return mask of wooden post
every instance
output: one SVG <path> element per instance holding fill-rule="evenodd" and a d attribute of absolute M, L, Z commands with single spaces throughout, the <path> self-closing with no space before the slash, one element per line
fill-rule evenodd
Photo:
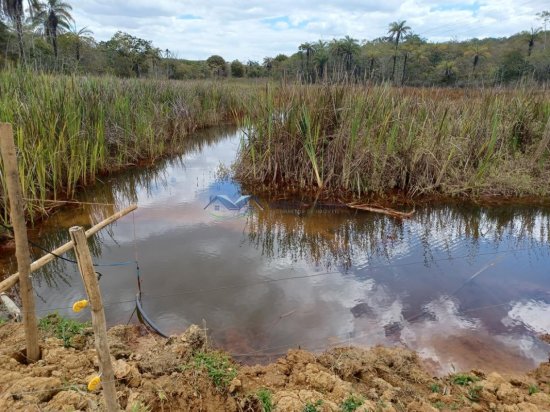
<path fill-rule="evenodd" d="M 10 207 L 10 215 L 13 227 L 16 247 L 16 258 L 18 267 L 20 290 L 23 308 L 23 318 L 26 341 L 26 357 L 29 362 L 37 362 L 40 358 L 40 351 L 38 339 L 38 331 L 33 288 L 30 276 L 30 267 L 31 263 L 24 209 L 25 205 L 21 191 L 13 132 L 11 124 L 5 123 L 0 123 L 0 150 L 3 160 L 5 178 Z"/>
<path fill-rule="evenodd" d="M 95 344 L 100 367 L 101 379 L 106 409 L 109 412 L 119 411 L 116 393 L 116 389 L 113 370 L 107 338 L 107 333 L 106 322 L 100 290 L 96 274 L 94 270 L 92 260 L 83 228 L 79 227 L 72 227 L 69 231 L 74 247 L 80 273 L 82 277 L 91 307 L 92 317 L 92 322 L 95 338 Z"/>
<path fill-rule="evenodd" d="M 73 242 L 71 241 L 54 250 L 49 254 L 43 256 L 31 264 L 30 271 L 33 272 L 37 270 L 56 258 L 56 255 L 61 255 L 71 250 L 74 246 Z M 133 205 L 121 211 L 120 211 L 92 227 L 86 233 L 86 237 L 90 237 L 108 225 L 138 208 L 137 205 Z M 15 273 L 0 282 L 0 292 L 6 291 L 16 284 L 19 274 Z"/>

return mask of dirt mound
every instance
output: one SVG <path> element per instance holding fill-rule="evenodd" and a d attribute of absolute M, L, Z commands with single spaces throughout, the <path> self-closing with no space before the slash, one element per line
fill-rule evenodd
<path fill-rule="evenodd" d="M 201 328 L 194 326 L 182 335 L 165 339 L 150 334 L 143 328 L 135 326 L 118 326 L 109 330 L 109 341 L 112 351 L 119 403 L 123 409 L 130 411 L 295 411 L 299 412 L 330 411 L 499 411 L 550 411 L 550 363 L 545 363 L 528 375 L 508 376 L 474 371 L 437 378 L 431 377 L 417 355 L 405 349 L 377 347 L 367 350 L 355 348 L 337 348 L 318 356 L 302 350 L 291 350 L 276 362 L 263 366 L 242 366 L 235 363 L 226 354 L 205 348 L 206 338 Z M 103 410 L 101 392 L 89 392 L 86 388 L 87 381 L 98 373 L 98 365 L 93 344 L 93 336 L 86 329 L 73 338 L 69 347 L 60 339 L 45 337 L 40 361 L 29 366 L 24 363 L 20 354 L 24 341 L 21 326 L 9 323 L 0 327 L 0 410 L 42 410 L 46 411 Z"/>

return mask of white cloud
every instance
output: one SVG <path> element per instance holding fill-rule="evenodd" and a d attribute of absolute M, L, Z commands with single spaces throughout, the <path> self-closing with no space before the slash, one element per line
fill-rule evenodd
<path fill-rule="evenodd" d="M 432 0 L 409 0 L 402 2 L 391 0 L 380 2 L 358 0 L 338 1 L 322 4 L 309 0 L 282 0 L 275 3 L 257 0 L 177 1 L 159 0 L 153 3 L 142 0 L 130 2 L 118 0 L 82 0 L 73 4 L 73 14 L 79 26 L 88 26 L 100 40 L 106 40 L 119 29 L 140 37 L 152 40 L 157 47 L 174 51 L 181 58 L 204 59 L 213 54 L 220 54 L 228 60 L 236 58 L 260 60 L 266 56 L 273 56 L 281 52 L 289 54 L 295 52 L 299 43 L 348 35 L 360 39 L 372 39 L 386 34 L 388 23 L 405 18 L 415 32 L 433 41 L 479 37 L 501 37 L 541 25 L 534 14 L 549 7 L 545 0 L 479 0 L 451 1 L 443 4 Z M 191 16 L 196 18 L 185 18 L 180 16 Z"/>

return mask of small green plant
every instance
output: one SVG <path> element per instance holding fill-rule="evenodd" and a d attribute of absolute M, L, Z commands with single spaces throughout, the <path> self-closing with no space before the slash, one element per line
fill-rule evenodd
<path fill-rule="evenodd" d="M 40 329 L 45 332 L 54 335 L 57 339 L 62 339 L 65 347 L 70 347 L 72 338 L 77 335 L 82 333 L 85 328 L 90 327 L 90 322 L 81 322 L 60 316 L 56 312 L 40 319 L 39 324 Z"/>
<path fill-rule="evenodd" d="M 0 326 L 5 325 L 3 324 L 7 323 L 7 320 L 3 318 L 0 318 Z"/>
<path fill-rule="evenodd" d="M 458 385 L 465 386 L 478 380 L 476 377 L 470 375 L 464 374 L 455 374 L 452 379 L 453 383 L 457 384 Z"/>
<path fill-rule="evenodd" d="M 482 386 L 476 385 L 478 386 L 471 387 L 468 391 L 468 396 L 467 394 L 468 399 L 474 402 L 478 402 L 480 399 L 481 392 L 483 388 Z"/>
<path fill-rule="evenodd" d="M 431 393 L 441 393 L 441 386 L 438 384 L 435 383 L 430 386 Z"/>
<path fill-rule="evenodd" d="M 530 385 L 529 385 L 528 389 L 529 393 L 529 395 L 532 395 L 539 392 L 540 390 L 537 385 L 532 385 L 534 384 Z"/>
<path fill-rule="evenodd" d="M 263 412 L 271 412 L 273 409 L 272 399 L 272 395 L 270 390 L 265 388 L 259 389 L 256 395 L 261 404 Z"/>
<path fill-rule="evenodd" d="M 138 402 L 134 402 L 130 407 L 130 411 L 133 412 L 150 412 L 151 410 L 149 407 L 141 402 L 137 401 Z"/>
<path fill-rule="evenodd" d="M 320 407 L 321 406 L 323 402 L 322 400 L 319 400 L 314 403 L 308 402 L 304 407 L 302 411 L 303 412 L 319 412 L 318 407 Z"/>
<path fill-rule="evenodd" d="M 445 403 L 441 401 L 436 401 L 438 402 L 434 402 L 433 405 L 436 409 L 441 410 L 445 408 L 446 406 L 446 404 Z"/>
<path fill-rule="evenodd" d="M 342 412 L 353 412 L 360 407 L 364 403 L 362 399 L 353 395 L 352 395 L 345 399 L 344 401 L 340 406 Z"/>
<path fill-rule="evenodd" d="M 204 368 L 216 387 L 220 388 L 224 388 L 237 376 L 237 370 L 231 363 L 227 355 L 219 352 L 211 351 L 213 352 L 199 352 L 194 355 L 194 363 L 197 368 Z"/>
<path fill-rule="evenodd" d="M 167 400 L 167 397 L 166 392 L 160 389 L 157 390 L 157 395 L 160 401 L 163 402 Z"/>
<path fill-rule="evenodd" d="M 450 405 L 450 409 L 454 411 L 457 410 L 459 410 L 461 408 L 462 404 L 455 402 Z"/>

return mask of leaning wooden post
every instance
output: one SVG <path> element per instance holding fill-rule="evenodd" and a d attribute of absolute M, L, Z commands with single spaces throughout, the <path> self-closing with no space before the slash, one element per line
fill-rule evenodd
<path fill-rule="evenodd" d="M 23 318 L 26 341 L 26 357 L 29 362 L 37 362 L 40 358 L 40 351 L 38 337 L 38 331 L 33 288 L 30 276 L 30 267 L 31 263 L 24 209 L 25 205 L 23 199 L 19 178 L 16 151 L 11 123 L 0 123 L 0 150 L 3 161 L 5 178 L 10 207 L 10 215 L 13 227 L 16 247 L 16 258 L 18 267 L 20 290 L 23 308 Z"/>
<path fill-rule="evenodd" d="M 98 281 L 94 269 L 85 233 L 82 227 L 71 227 L 69 232 L 74 245 L 75 254 L 78 262 L 78 266 L 82 277 L 91 307 L 93 328 L 95 337 L 95 344 L 100 367 L 101 379 L 106 408 L 108 412 L 119 411 L 116 394 L 116 389 L 113 368 L 111 363 L 109 347 L 107 339 L 107 331 L 104 310 Z"/>

